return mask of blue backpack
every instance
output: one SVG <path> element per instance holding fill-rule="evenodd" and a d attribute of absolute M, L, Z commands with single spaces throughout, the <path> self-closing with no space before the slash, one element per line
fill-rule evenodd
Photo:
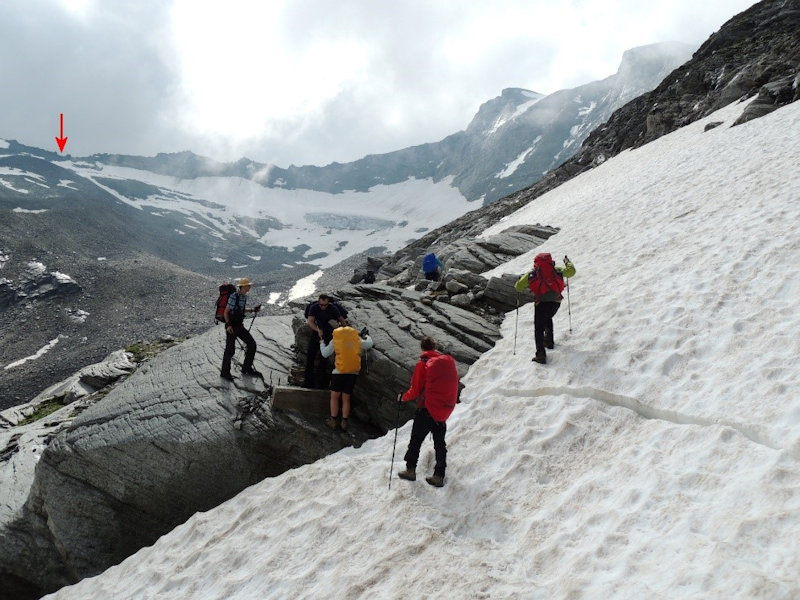
<path fill-rule="evenodd" d="M 424 273 L 430 273 L 435 271 L 438 267 L 437 261 L 436 257 L 434 253 L 429 253 L 424 256 L 422 265 L 422 269 Z"/>

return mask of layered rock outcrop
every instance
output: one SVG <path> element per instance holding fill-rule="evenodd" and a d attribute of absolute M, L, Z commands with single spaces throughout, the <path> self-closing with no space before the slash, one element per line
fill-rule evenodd
<path fill-rule="evenodd" d="M 273 387 L 285 384 L 298 356 L 291 350 L 295 340 L 291 315 L 256 318 L 251 329 L 258 344 L 256 363 L 265 380 L 239 376 L 231 383 L 218 377 L 225 334 L 218 327 L 158 354 L 102 397 L 88 388 L 127 374 L 117 363 L 86 369 L 51 390 L 52 396 L 81 407 L 60 418 L 58 412 L 42 422 L 11 428 L 9 418 L 0 432 L 0 475 L 13 491 L 0 516 L 0 584 L 35 595 L 100 572 L 163 535 L 197 511 L 209 510 L 259 480 L 316 460 L 342 448 L 383 434 L 398 423 L 396 394 L 407 389 L 423 335 L 432 335 L 455 357 L 461 374 L 498 339 L 499 317 L 489 319 L 423 293 L 380 285 L 345 286 L 339 293 L 355 325 L 368 327 L 376 345 L 367 357 L 355 392 L 349 433 L 345 435 L 325 428 L 321 418 L 300 410 L 273 408 Z M 298 332 L 297 348 L 308 347 L 303 335 L 302 304 L 298 304 L 294 325 Z M 399 418 L 404 422 L 413 415 L 413 406 L 404 406 Z M 23 456 L 28 456 L 24 473 L 17 469 Z M 319 398 L 326 410 L 327 396 Z"/>

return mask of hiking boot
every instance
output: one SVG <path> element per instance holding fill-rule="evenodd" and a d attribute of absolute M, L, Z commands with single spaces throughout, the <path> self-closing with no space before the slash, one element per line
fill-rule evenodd
<path fill-rule="evenodd" d="M 543 353 L 537 353 L 533 359 L 531 360 L 534 362 L 542 364 L 546 364 L 546 355 Z"/>
<path fill-rule="evenodd" d="M 347 430 L 349 425 L 348 424 L 348 419 L 346 418 L 342 418 L 340 424 L 341 429 L 343 430 Z"/>
<path fill-rule="evenodd" d="M 547 339 L 544 341 L 544 345 L 546 349 L 554 349 L 554 341 L 551 339 Z"/>
<path fill-rule="evenodd" d="M 335 417 L 331 417 L 327 419 L 326 419 L 325 423 L 330 429 L 335 430 L 339 427 L 339 423 L 337 418 Z"/>
<path fill-rule="evenodd" d="M 263 378 L 263 374 L 258 371 L 252 368 L 248 368 L 250 369 L 243 369 L 242 372 L 243 375 L 247 375 L 249 376 Z"/>
<path fill-rule="evenodd" d="M 426 482 L 432 486 L 437 487 L 443 487 L 444 483 L 444 476 L 434 474 L 434 475 L 426 478 Z"/>
<path fill-rule="evenodd" d="M 228 381 L 233 381 L 234 379 L 234 377 L 229 372 L 227 373 L 222 373 L 221 371 L 220 376 L 220 377 Z"/>
<path fill-rule="evenodd" d="M 398 477 L 405 480 L 412 481 L 416 481 L 416 473 L 415 469 L 408 468 L 398 473 Z"/>

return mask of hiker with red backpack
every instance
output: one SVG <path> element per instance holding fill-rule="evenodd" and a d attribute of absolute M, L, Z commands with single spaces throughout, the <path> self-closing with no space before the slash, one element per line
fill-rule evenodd
<path fill-rule="evenodd" d="M 220 373 L 220 377 L 229 381 L 234 379 L 231 373 L 231 361 L 236 351 L 236 338 L 242 339 L 246 346 L 245 360 L 242 364 L 242 374 L 262 378 L 262 374 L 253 368 L 253 363 L 256 351 L 256 343 L 249 331 L 244 326 L 245 313 L 258 313 L 261 308 L 261 304 L 249 310 L 246 306 L 247 300 L 246 296 L 253 284 L 247 277 L 237 280 L 234 292 L 228 294 L 221 320 L 225 323 L 226 337 L 226 344 Z M 223 291 L 221 286 L 221 299 L 217 302 L 221 305 Z"/>
<path fill-rule="evenodd" d="M 331 340 L 327 343 L 321 338 L 319 343 L 320 353 L 325 359 L 335 354 L 335 367 L 331 375 L 330 384 L 330 418 L 325 421 L 326 425 L 333 430 L 340 428 L 345 432 L 348 428 L 348 421 L 351 408 L 350 400 L 361 366 L 361 352 L 373 348 L 373 342 L 365 328 L 360 335 L 354 328 L 347 326 L 341 326 L 333 330 Z M 339 402 L 341 398 L 341 421 L 339 421 Z"/>
<path fill-rule="evenodd" d="M 527 286 L 533 295 L 535 307 L 534 320 L 534 336 L 536 348 L 536 354 L 532 361 L 542 364 L 546 364 L 546 349 L 554 349 L 553 318 L 560 308 L 560 304 L 563 299 L 562 293 L 565 288 L 564 279 L 574 276 L 576 271 L 574 266 L 567 256 L 564 257 L 564 267 L 557 267 L 550 253 L 540 253 L 535 256 L 532 271 L 523 275 L 514 286 L 520 292 Z"/>
<path fill-rule="evenodd" d="M 427 336 L 421 339 L 422 352 L 413 374 L 409 390 L 397 398 L 399 402 L 417 401 L 417 410 L 414 417 L 410 441 L 405 455 L 406 469 L 397 474 L 403 480 L 416 481 L 416 469 L 422 444 L 428 433 L 432 434 L 436 459 L 433 476 L 425 478 L 428 484 L 441 488 L 444 484 L 447 451 L 445 440 L 446 422 L 458 401 L 459 384 L 457 368 L 452 356 L 438 352 L 434 338 Z"/>

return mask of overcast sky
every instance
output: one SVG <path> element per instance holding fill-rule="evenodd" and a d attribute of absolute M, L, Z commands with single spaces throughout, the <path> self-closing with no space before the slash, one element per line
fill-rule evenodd
<path fill-rule="evenodd" d="M 661 41 L 679 41 L 699 45 L 729 18 L 756 3 L 749 0 L 481 0 L 135 0 L 1 0 L 0 5 L 0 137 L 55 151 L 60 112 L 64 114 L 66 152 L 79 157 L 100 152 L 149 155 L 185 150 L 227 161 L 245 157 L 282 166 L 342 162 L 440 139 L 465 128 L 482 103 L 499 95 L 504 87 L 520 87 L 547 94 L 614 75 L 625 49 Z"/>

